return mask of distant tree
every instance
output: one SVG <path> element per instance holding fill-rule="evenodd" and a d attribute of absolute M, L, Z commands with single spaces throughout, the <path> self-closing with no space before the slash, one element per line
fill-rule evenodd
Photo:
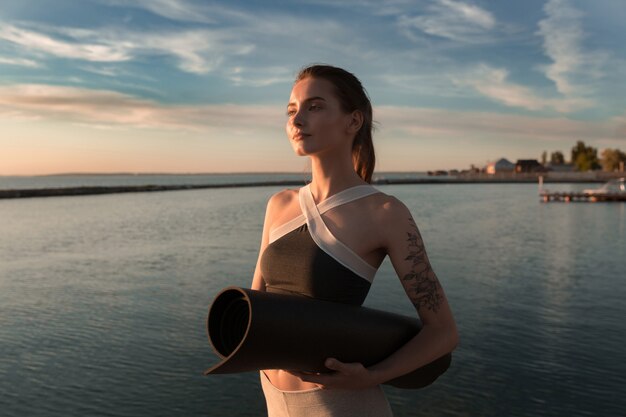
<path fill-rule="evenodd" d="M 547 151 L 544 150 L 541 155 L 541 163 L 542 165 L 546 165 L 547 161 Z"/>
<path fill-rule="evenodd" d="M 618 170 L 620 167 L 620 162 L 626 164 L 626 154 L 618 149 L 608 149 L 608 148 L 602 151 L 601 158 L 601 164 L 604 171 L 612 172 Z"/>
<path fill-rule="evenodd" d="M 556 151 L 551 153 L 550 158 L 550 163 L 554 165 L 561 165 L 565 163 L 564 157 L 563 153 L 559 151 Z"/>
<path fill-rule="evenodd" d="M 571 158 L 572 162 L 580 172 L 581 171 L 595 170 L 600 168 L 600 166 L 597 155 L 597 149 L 590 146 L 586 146 L 583 141 L 578 141 L 576 145 L 572 149 L 571 154 Z"/>

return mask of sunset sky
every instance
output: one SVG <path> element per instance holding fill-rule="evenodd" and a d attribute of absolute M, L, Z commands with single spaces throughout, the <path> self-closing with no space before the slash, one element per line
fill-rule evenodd
<path fill-rule="evenodd" d="M 474 1 L 447 0 L 413 1 L 347 0 L 263 1 L 145 0 L 2 0 L 0 8 L 0 175 L 25 175 L 76 172 L 199 172 L 302 171 L 307 161 L 294 155 L 284 133 L 285 107 L 296 71 L 309 63 L 328 63 L 346 68 L 361 78 L 373 102 L 378 127 L 375 138 L 379 171 L 422 171 L 436 169 L 463 169 L 497 159 L 540 158 L 542 151 L 563 151 L 567 158 L 577 139 L 600 149 L 626 147 L 626 6 L 623 0 Z"/>

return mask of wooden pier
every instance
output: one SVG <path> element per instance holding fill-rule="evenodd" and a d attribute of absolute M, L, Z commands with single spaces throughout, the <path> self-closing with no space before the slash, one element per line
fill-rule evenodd
<path fill-rule="evenodd" d="M 610 193 L 602 194 L 579 192 L 554 192 L 542 191 L 540 193 L 540 197 L 543 202 L 626 202 L 626 194 L 620 193 Z"/>

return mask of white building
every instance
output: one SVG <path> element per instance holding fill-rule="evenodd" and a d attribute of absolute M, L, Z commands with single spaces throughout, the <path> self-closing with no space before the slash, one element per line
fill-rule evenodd
<path fill-rule="evenodd" d="M 488 174 L 494 174 L 504 172 L 513 172 L 515 169 L 515 164 L 509 161 L 505 158 L 502 158 L 497 161 L 488 163 L 484 171 Z"/>

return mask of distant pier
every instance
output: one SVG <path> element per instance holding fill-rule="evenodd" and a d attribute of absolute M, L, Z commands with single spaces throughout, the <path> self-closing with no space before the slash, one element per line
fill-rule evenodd
<path fill-rule="evenodd" d="M 626 202 L 626 194 L 599 194 L 580 192 L 549 192 L 545 191 L 540 193 L 541 201 L 546 202 Z"/>

